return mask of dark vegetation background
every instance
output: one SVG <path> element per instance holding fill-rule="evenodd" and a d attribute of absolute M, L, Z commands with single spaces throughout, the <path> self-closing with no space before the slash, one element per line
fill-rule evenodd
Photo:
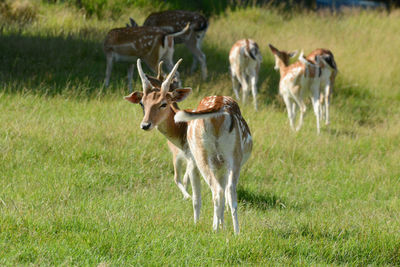
<path fill-rule="evenodd" d="M 163 0 L 82 0 L 42 0 L 50 3 L 65 2 L 69 2 L 79 8 L 83 8 L 87 13 L 90 16 L 95 14 L 100 17 L 103 16 L 106 9 L 111 10 L 116 16 L 125 6 L 134 6 L 143 8 L 162 9 L 179 9 L 200 11 L 207 16 L 218 14 L 225 11 L 227 8 L 234 9 L 238 7 L 257 6 L 265 6 L 267 5 L 280 8 L 286 11 L 299 8 L 303 9 L 305 8 L 314 10 L 318 7 L 317 0 L 214 0 Z M 384 3 L 388 9 L 400 6 L 400 0 L 377 0 L 373 2 Z M 346 0 L 331 0 L 332 5 L 342 2 L 346 2 Z M 356 0 L 352 2 L 358 2 Z"/>

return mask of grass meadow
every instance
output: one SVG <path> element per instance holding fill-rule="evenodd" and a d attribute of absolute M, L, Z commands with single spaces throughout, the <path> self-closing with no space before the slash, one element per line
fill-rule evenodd
<path fill-rule="evenodd" d="M 210 190 L 203 181 L 201 221 L 194 226 L 191 201 L 183 199 L 173 180 L 172 160 L 164 138 L 158 131 L 145 132 L 140 129 L 142 109 L 123 100 L 123 96 L 129 93 L 126 83 L 127 64 L 115 63 L 110 88 L 103 88 L 105 61 L 101 42 L 110 28 L 124 25 L 130 15 L 141 24 L 149 10 L 126 9 L 117 20 L 87 18 L 78 10 L 64 4 L 50 5 L 42 4 L 37 7 L 37 20 L 26 24 L 8 23 L 1 29 L 0 42 L 0 265 L 87 265 L 91 266 L 168 265 L 400 265 L 400 36 L 400 13 L 395 11 L 389 14 L 369 11 L 354 11 L 337 14 L 303 12 L 292 14 L 261 8 L 240 9 L 212 18 L 204 43 L 210 78 L 201 82 L 200 73 L 190 74 L 191 56 L 183 46 L 177 46 L 175 58 L 184 57 L 180 70 L 184 85 L 193 87 L 194 93 L 179 106 L 185 108 L 194 107 L 202 97 L 214 94 L 232 95 L 231 82 L 228 70 L 228 51 L 236 40 L 247 37 L 258 41 L 263 57 L 259 85 L 259 112 L 254 112 L 252 104 L 240 106 L 253 134 L 254 146 L 252 156 L 242 171 L 239 184 L 239 209 L 240 235 L 234 236 L 230 213 L 225 213 L 226 229 L 216 233 L 211 230 L 213 209 Z M 278 94 L 279 73 L 273 70 L 273 57 L 267 47 L 268 42 L 287 50 L 304 49 L 305 54 L 320 46 L 333 50 L 339 70 L 331 108 L 331 125 L 322 127 L 321 135 L 316 135 L 315 119 L 309 103 L 303 128 L 297 134 L 290 130 L 285 108 Z M 135 69 L 135 90 L 141 90 Z"/>

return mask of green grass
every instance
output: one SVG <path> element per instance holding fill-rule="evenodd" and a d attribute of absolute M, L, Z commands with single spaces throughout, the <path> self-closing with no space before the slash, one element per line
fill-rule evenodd
<path fill-rule="evenodd" d="M 239 220 L 242 234 L 234 237 L 230 215 L 225 213 L 226 229 L 217 233 L 212 232 L 212 206 L 210 189 L 203 183 L 203 204 L 200 222 L 194 226 L 191 201 L 184 201 L 173 181 L 171 157 L 164 137 L 155 130 L 149 133 L 139 129 L 143 111 L 121 99 L 126 93 L 126 64 L 116 64 L 111 78 L 112 84 L 108 90 L 102 87 L 106 62 L 100 46 L 108 28 L 123 25 L 129 14 L 142 23 L 145 15 L 138 10 L 126 10 L 119 20 L 84 19 L 79 11 L 63 5 L 40 5 L 38 20 L 19 29 L 16 25 L 6 25 L 0 38 L 1 59 L 0 78 L 0 265 L 9 265 L 168 265 L 400 265 L 400 116 L 400 85 L 398 49 L 400 45 L 400 17 L 398 13 L 357 12 L 332 16 L 305 13 L 289 16 L 272 10 L 258 9 L 239 10 L 211 20 L 204 46 L 207 55 L 210 79 L 202 83 L 199 73 L 189 74 L 190 56 L 184 48 L 177 48 L 176 57 L 184 56 L 181 72 L 184 85 L 193 87 L 194 93 L 181 107 L 194 107 L 201 97 L 212 94 L 232 94 L 227 55 L 231 45 L 238 39 L 251 36 L 259 43 L 264 57 L 259 86 L 260 111 L 255 113 L 250 105 L 241 107 L 254 137 L 254 148 L 252 156 L 241 173 L 239 189 Z M 329 47 L 334 53 L 340 70 L 331 109 L 332 125 L 323 129 L 320 136 L 316 135 L 315 120 L 309 106 L 304 126 L 298 134 L 290 131 L 284 106 L 277 93 L 278 74 L 273 69 L 273 57 L 266 47 L 269 42 L 284 50 L 304 49 L 306 53 L 317 47 Z"/>

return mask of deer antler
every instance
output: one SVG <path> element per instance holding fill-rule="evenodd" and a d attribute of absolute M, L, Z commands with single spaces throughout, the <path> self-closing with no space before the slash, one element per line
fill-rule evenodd
<path fill-rule="evenodd" d="M 162 71 L 162 69 L 163 61 L 160 61 L 158 66 L 158 70 L 157 79 L 161 81 L 163 80 Z"/>
<path fill-rule="evenodd" d="M 181 59 L 179 59 L 179 60 L 175 65 L 174 67 L 163 82 L 161 86 L 161 91 L 164 95 L 165 94 L 169 91 L 170 85 L 175 74 L 179 66 L 183 60 Z"/>
<path fill-rule="evenodd" d="M 142 86 L 144 93 L 148 92 L 152 87 L 151 83 L 150 82 L 146 76 L 142 69 L 141 63 L 141 59 L 140 58 L 137 60 L 137 64 L 138 72 L 142 82 Z"/>

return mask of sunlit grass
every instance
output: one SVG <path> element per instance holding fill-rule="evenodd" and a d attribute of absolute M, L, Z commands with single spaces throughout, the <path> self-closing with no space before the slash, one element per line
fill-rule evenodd
<path fill-rule="evenodd" d="M 254 142 L 253 154 L 241 173 L 239 188 L 239 220 L 242 234 L 234 237 L 230 215 L 226 213 L 226 229 L 218 233 L 212 233 L 212 207 L 210 191 L 203 182 L 203 205 L 200 223 L 194 226 L 191 201 L 184 201 L 173 181 L 172 165 L 165 138 L 155 130 L 149 133 L 139 129 L 143 111 L 121 99 L 126 93 L 126 64 L 116 64 L 111 78 L 112 86 L 106 89 L 102 87 L 105 65 L 101 44 L 108 29 L 123 25 L 131 15 L 141 24 L 145 16 L 140 10 L 126 10 L 118 21 L 85 19 L 79 11 L 63 5 L 40 5 L 38 20 L 18 31 L 15 26 L 7 26 L 0 37 L 3 63 L 0 67 L 0 261 L 3 265 L 96 265 L 102 263 L 113 265 L 335 265 L 400 265 L 400 195 L 398 189 L 400 185 L 400 107 L 399 76 L 400 62 L 397 53 L 400 44 L 398 15 L 368 12 L 334 15 L 302 14 L 289 16 L 273 10 L 260 9 L 238 10 L 212 19 L 204 44 L 211 78 L 202 83 L 199 73 L 189 75 L 190 55 L 183 47 L 177 49 L 176 58 L 183 56 L 182 74 L 184 86 L 191 86 L 195 92 L 181 106 L 194 108 L 201 97 L 211 94 L 232 95 L 227 56 L 231 46 L 238 38 L 251 37 L 260 45 L 263 57 L 259 91 L 260 111 L 256 113 L 251 106 L 241 105 L 242 111 L 252 131 Z M 340 71 L 332 104 L 332 125 L 323 128 L 320 136 L 316 135 L 314 116 L 309 109 L 300 133 L 291 133 L 284 107 L 277 93 L 278 74 L 273 69 L 273 58 L 267 47 L 268 43 L 290 50 L 303 49 L 306 53 L 317 47 L 327 47 L 333 51 Z"/>

